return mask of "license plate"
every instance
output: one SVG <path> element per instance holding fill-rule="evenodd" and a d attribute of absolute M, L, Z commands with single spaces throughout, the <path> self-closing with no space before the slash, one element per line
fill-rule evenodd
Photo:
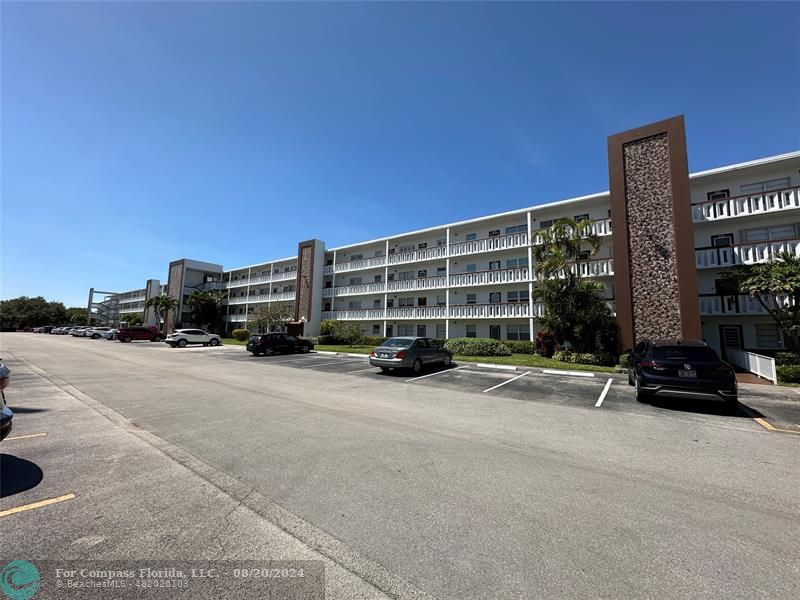
<path fill-rule="evenodd" d="M 697 376 L 697 371 L 695 370 L 679 370 L 678 375 L 679 373 L 679 377 L 684 378 L 696 378 Z"/>
<path fill-rule="evenodd" d="M 391 355 L 388 353 L 380 353 L 379 357 L 380 356 L 382 358 L 387 358 Z"/>

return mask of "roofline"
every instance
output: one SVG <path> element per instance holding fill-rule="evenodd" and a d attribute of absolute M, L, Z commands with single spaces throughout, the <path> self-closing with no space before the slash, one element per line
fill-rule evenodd
<path fill-rule="evenodd" d="M 533 211 L 542 211 L 610 196 L 610 191 L 606 191 L 565 199 L 543 204 L 533 205 L 523 208 L 430 227 L 422 229 L 390 235 L 374 239 L 336 247 L 324 250 L 326 253 L 354 248 L 400 238 L 428 233 L 470 224 L 486 220 L 512 216 Z M 781 154 L 696 172 L 689 174 L 689 179 L 696 179 L 757 166 L 760 166 L 800 157 L 800 150 Z M 287 260 L 296 260 L 297 256 L 256 263 L 248 266 L 226 269 L 225 272 L 240 270 Z"/>
<path fill-rule="evenodd" d="M 223 273 L 226 273 L 246 269 L 250 269 L 254 267 L 257 267 L 280 262 L 293 260 L 296 261 L 298 256 L 291 256 L 289 257 L 272 260 L 263 261 L 240 267 L 233 268 L 227 269 L 223 269 Z"/>

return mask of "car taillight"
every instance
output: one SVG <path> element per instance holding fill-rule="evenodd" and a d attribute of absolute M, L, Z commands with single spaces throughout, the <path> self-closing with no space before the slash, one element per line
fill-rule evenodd
<path fill-rule="evenodd" d="M 377 357 L 376 353 L 373 351 L 372 351 L 369 356 L 372 358 Z"/>
<path fill-rule="evenodd" d="M 395 355 L 395 358 L 402 359 L 406 357 L 406 352 L 401 350 L 402 351 L 398 351 Z"/>
<path fill-rule="evenodd" d="M 667 370 L 666 366 L 660 363 L 653 361 L 641 361 L 641 366 L 645 368 L 652 368 L 653 370 L 662 371 Z"/>

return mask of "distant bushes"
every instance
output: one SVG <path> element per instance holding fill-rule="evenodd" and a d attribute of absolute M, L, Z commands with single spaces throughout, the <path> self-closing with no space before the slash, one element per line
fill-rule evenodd
<path fill-rule="evenodd" d="M 556 347 L 556 339 L 553 333 L 546 331 L 542 331 L 538 333 L 534 343 L 535 353 L 541 356 L 549 358 L 553 357 Z"/>
<path fill-rule="evenodd" d="M 800 354 L 792 352 L 777 352 L 774 357 L 776 366 L 800 365 Z"/>
<path fill-rule="evenodd" d="M 251 334 L 248 329 L 234 329 L 231 333 L 232 337 L 238 341 L 245 341 L 249 338 Z"/>
<path fill-rule="evenodd" d="M 614 358 L 611 354 L 603 352 L 591 353 L 581 353 L 565 350 L 561 350 L 554 353 L 552 358 L 566 363 L 602 366 L 613 366 L 615 362 Z"/>
<path fill-rule="evenodd" d="M 445 347 L 451 351 L 454 355 L 473 356 L 509 356 L 513 353 L 504 343 L 498 340 L 486 338 L 455 338 L 447 341 Z"/>
<path fill-rule="evenodd" d="M 787 364 L 787 365 L 776 366 L 777 375 L 780 382 L 787 383 L 800 383 L 800 364 Z"/>
<path fill-rule="evenodd" d="M 619 363 L 620 367 L 624 368 L 628 368 L 629 366 L 629 358 L 630 354 L 628 353 L 624 353 L 619 356 Z"/>
<path fill-rule="evenodd" d="M 535 343 L 528 341 L 523 341 L 507 340 L 503 342 L 513 354 L 538 354 Z"/>

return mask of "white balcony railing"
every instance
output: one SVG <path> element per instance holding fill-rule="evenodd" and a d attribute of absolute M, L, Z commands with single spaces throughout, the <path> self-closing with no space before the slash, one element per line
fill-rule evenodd
<path fill-rule="evenodd" d="M 386 309 L 386 319 L 445 319 L 447 315 L 447 306 L 435 305 L 437 306 L 396 307 Z"/>
<path fill-rule="evenodd" d="M 385 256 L 379 256 L 369 258 L 352 260 L 347 262 L 338 263 L 335 265 L 328 265 L 324 267 L 323 272 L 325 274 L 340 273 L 359 270 L 382 267 L 386 264 Z"/>
<path fill-rule="evenodd" d="M 382 282 L 373 282 L 375 283 L 361 284 L 357 284 L 346 286 L 340 286 L 333 288 L 323 288 L 323 297 L 334 297 L 358 295 L 384 293 L 386 290 L 386 285 Z"/>
<path fill-rule="evenodd" d="M 472 240 L 455 243 L 451 243 L 449 247 L 449 256 L 457 256 L 495 251 L 516 248 L 527 247 L 528 243 L 528 233 L 513 234 Z"/>
<path fill-rule="evenodd" d="M 708 316 L 735 315 L 768 315 L 769 313 L 765 307 L 754 297 L 744 294 L 738 295 L 729 295 L 723 296 L 719 295 L 699 296 L 700 311 L 701 315 Z M 777 301 L 781 307 L 788 307 L 794 305 L 793 299 L 787 295 L 782 295 L 777 297 Z M 774 302 L 770 301 L 768 303 L 771 309 L 776 307 Z"/>
<path fill-rule="evenodd" d="M 456 319 L 461 318 L 467 319 L 474 318 L 480 319 L 487 318 L 519 318 L 532 316 L 530 313 L 530 307 L 528 302 L 520 303 L 504 303 L 482 304 L 466 304 L 450 305 L 450 318 Z"/>
<path fill-rule="evenodd" d="M 269 298 L 271 302 L 290 301 L 294 301 L 296 297 L 296 291 L 290 291 L 288 292 L 282 292 L 274 293 L 270 294 Z"/>
<path fill-rule="evenodd" d="M 794 187 L 779 190 L 739 196 L 696 204 L 692 206 L 692 215 L 694 223 L 719 220 L 743 216 L 772 213 L 780 211 L 800 208 L 800 187 Z"/>
<path fill-rule="evenodd" d="M 380 320 L 384 319 L 384 309 L 380 308 L 381 309 L 353 309 L 330 311 L 323 311 L 322 316 L 323 320 L 329 319 L 342 320 Z"/>
<path fill-rule="evenodd" d="M 592 222 L 592 231 L 595 235 L 602 236 L 606 236 L 611 235 L 612 231 L 611 226 L 611 218 L 607 219 L 601 219 Z M 541 232 L 544 230 L 537 230 L 533 232 L 532 239 L 532 245 L 539 245 L 543 243 Z"/>
<path fill-rule="evenodd" d="M 274 272 L 270 275 L 254 276 L 250 277 L 249 279 L 245 277 L 224 282 L 223 287 L 230 288 L 261 284 L 289 280 L 295 280 L 297 277 L 297 270 L 284 272 Z"/>
<path fill-rule="evenodd" d="M 284 292 L 269 294 L 263 294 L 244 296 L 236 296 L 228 298 L 227 303 L 229 305 L 235 305 L 250 304 L 268 302 L 289 301 L 295 299 L 295 291 Z"/>
<path fill-rule="evenodd" d="M 729 361 L 736 365 L 771 381 L 772 383 L 777 384 L 777 376 L 776 363 L 774 358 L 765 356 L 739 349 L 733 348 L 726 348 L 726 355 Z"/>
<path fill-rule="evenodd" d="M 247 320 L 247 315 L 243 314 L 234 314 L 226 316 L 225 320 L 229 322 L 246 322 Z"/>
<path fill-rule="evenodd" d="M 414 262 L 420 262 L 439 259 L 447 257 L 447 250 L 446 246 L 437 246 L 435 247 L 427 248 L 404 252 L 397 253 L 388 255 L 389 264 L 393 265 Z"/>
<path fill-rule="evenodd" d="M 450 278 L 450 287 L 461 287 L 513 283 L 528 282 L 530 272 L 527 267 L 520 268 L 472 272 L 451 273 Z"/>
<path fill-rule="evenodd" d="M 271 276 L 271 281 L 274 282 L 278 281 L 295 280 L 297 279 L 297 269 L 292 271 L 282 272 L 273 272 Z"/>
<path fill-rule="evenodd" d="M 436 289 L 443 289 L 447 287 L 447 279 L 445 275 L 438 276 L 389 281 L 387 285 L 387 290 L 391 292 Z"/>
<path fill-rule="evenodd" d="M 800 257 L 800 239 L 789 239 L 772 241 L 754 242 L 723 247 L 695 249 L 696 268 L 704 268 L 723 267 L 744 264 L 751 264 L 767 262 L 771 260 L 779 253 L 788 252 L 796 257 Z"/>

